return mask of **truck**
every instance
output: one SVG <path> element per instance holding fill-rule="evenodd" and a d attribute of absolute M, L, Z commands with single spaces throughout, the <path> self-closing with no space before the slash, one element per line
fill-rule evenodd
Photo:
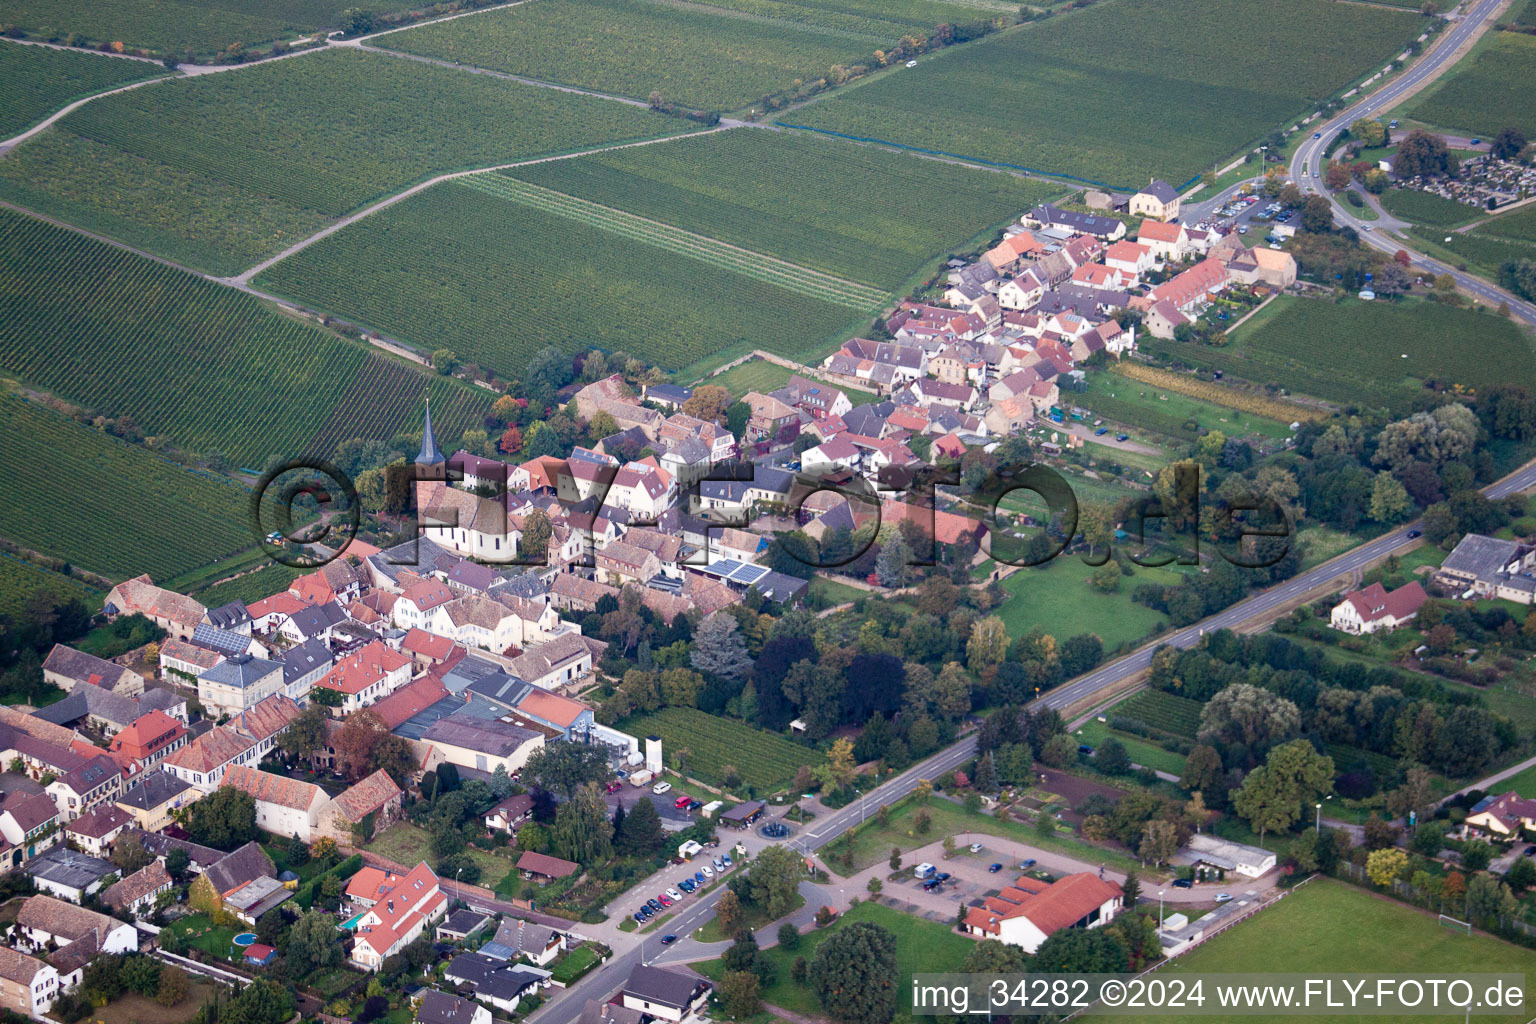
<path fill-rule="evenodd" d="M 639 788 L 645 786 L 651 782 L 654 777 L 654 773 L 648 769 L 640 769 L 630 775 L 628 782 L 633 787 Z"/>
<path fill-rule="evenodd" d="M 935 866 L 930 863 L 925 862 L 914 867 L 914 876 L 920 880 L 925 880 L 934 876 L 937 870 Z"/>

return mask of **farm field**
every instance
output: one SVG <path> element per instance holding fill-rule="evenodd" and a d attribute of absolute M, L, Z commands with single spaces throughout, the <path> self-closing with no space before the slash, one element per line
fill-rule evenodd
<path fill-rule="evenodd" d="M 386 35 L 375 41 L 377 45 L 494 70 L 641 99 L 657 92 L 667 101 L 720 112 L 744 108 L 801 80 L 809 81 L 826 75 L 830 66 L 871 61 L 873 52 L 922 27 L 920 21 L 876 16 L 885 5 L 864 4 L 857 14 L 833 6 L 754 0 L 734 0 L 719 6 L 673 0 L 541 0 L 533 4 Z M 952 5 L 928 4 L 929 9 L 955 11 Z M 987 11 L 972 11 L 968 21 L 986 16 Z"/>
<path fill-rule="evenodd" d="M 1419 15 L 1324 0 L 1276 0 L 1256 23 L 1239 0 L 1124 0 L 1062 15 L 922 60 L 920 68 L 888 74 L 786 116 L 784 122 L 1085 178 L 1131 192 L 1153 175 L 1177 186 L 1239 150 L 1390 59 L 1423 27 Z M 1224 52 L 1224 61 L 1208 60 L 1213 48 Z"/>
<path fill-rule="evenodd" d="M 211 54 L 237 42 L 250 45 L 338 23 L 341 11 L 349 5 L 339 0 L 0 0 L 0 22 L 19 27 L 28 37 L 61 41 L 72 33 L 83 43 L 122 42 L 128 50 L 143 49 L 166 55 Z M 404 7 L 404 3 L 384 3 L 385 9 Z"/>
<path fill-rule="evenodd" d="M 1094 589 L 1088 579 L 1093 570 L 1074 557 L 1061 557 L 1041 567 L 1022 568 L 1001 581 L 1010 597 L 994 611 L 1003 619 L 1009 636 L 1020 636 L 1037 626 L 1061 642 L 1078 633 L 1098 633 L 1107 655 L 1123 644 L 1135 644 L 1147 638 L 1154 628 L 1167 620 L 1161 612 L 1131 601 L 1132 590 L 1141 583 L 1177 584 L 1183 575 L 1173 569 L 1137 567 L 1134 576 L 1123 578 L 1118 591 L 1106 595 Z"/>
<path fill-rule="evenodd" d="M 705 356 L 724 357 L 755 347 L 790 355 L 827 342 L 863 319 L 864 311 L 843 304 L 840 285 L 816 299 L 790 287 L 821 287 L 829 280 L 807 271 L 796 273 L 719 244 L 692 244 L 664 225 L 653 225 L 647 242 L 613 233 L 629 225 L 587 216 L 587 210 L 565 208 L 581 220 L 458 180 L 434 187 L 358 223 L 273 266 L 256 280 L 263 287 L 372 325 L 422 349 L 451 348 L 464 359 L 515 377 L 539 348 L 549 345 L 571 352 L 587 348 L 624 349 L 665 368 L 681 367 Z M 516 180 L 487 175 L 497 189 L 517 187 Z M 353 268 L 367 264 L 371 274 L 359 280 Z M 874 290 L 853 285 L 857 295 Z"/>
<path fill-rule="evenodd" d="M 1471 972 L 1514 974 L 1528 973 L 1532 952 L 1478 932 L 1472 936 L 1438 925 L 1436 916 L 1329 878 L 1317 878 L 1251 919 L 1234 926 L 1160 970 L 1157 977 L 1171 979 L 1203 973 L 1268 974 L 1276 972 L 1393 973 L 1448 976 Z M 1496 1015 L 1483 1011 L 1483 1020 L 1523 1024 L 1528 1013 Z M 1171 1024 L 1191 1024 L 1211 1017 L 1162 1015 L 1158 1018 Z M 1347 1016 L 1311 1016 L 1320 1024 L 1339 1024 L 1358 1019 Z M 1245 1022 L 1280 1022 L 1287 1017 L 1244 1015 Z M 1422 1022 L 1461 1020 L 1462 1014 L 1418 1017 Z M 1532 998 L 1528 980 L 1526 1000 Z"/>
<path fill-rule="evenodd" d="M 161 580 L 252 546 L 254 542 L 246 522 L 249 494 L 239 486 L 200 474 L 15 396 L 6 393 L 0 399 L 0 534 L 30 548 L 118 580 L 145 572 Z M 110 494 L 116 500 L 96 500 Z"/>
<path fill-rule="evenodd" d="M 752 359 L 720 374 L 704 377 L 693 383 L 694 387 L 707 384 L 723 387 L 734 397 L 739 398 L 747 392 L 754 391 L 765 394 L 786 386 L 794 371 L 786 367 L 759 359 Z M 854 407 L 877 402 L 881 397 L 872 393 L 838 385 L 828 385 L 842 391 Z"/>
<path fill-rule="evenodd" d="M 132 81 L 168 74 L 163 67 L 145 62 L 50 48 L 7 43 L 0 45 L 0 92 L 8 100 L 0 112 L 0 138 L 7 138 L 42 120 L 70 102 Z"/>
<path fill-rule="evenodd" d="M 1529 137 L 1536 137 L 1536 37 L 1516 32 L 1491 32 L 1437 85 L 1410 101 L 1405 108 L 1409 117 L 1446 129 L 1458 129 L 1476 135 L 1492 136 L 1508 124 L 1519 128 Z M 1499 97 L 1496 103 L 1489 103 L 1490 97 Z"/>
<path fill-rule="evenodd" d="M 0 554 L 0 616 L 14 615 L 23 609 L 34 594 L 46 593 L 56 601 L 66 601 L 75 597 L 92 606 L 103 595 L 79 581 L 31 564 L 8 553 Z"/>
<path fill-rule="evenodd" d="M 68 231 L 7 211 L 0 211 L 0 275 L 8 284 L 0 296 L 0 368 L 75 403 L 112 415 L 128 413 L 147 435 L 169 436 L 178 447 L 197 452 L 220 451 L 238 465 L 260 470 L 270 456 L 331 455 L 338 440 L 354 437 L 386 439 L 419 426 L 424 392 L 431 391 L 436 428 L 443 444 L 452 444 L 468 426 L 478 426 L 491 394 L 417 369 L 277 312 L 254 298 Z M 60 337 L 72 342 L 61 351 Z"/>
<path fill-rule="evenodd" d="M 1428 244 L 1430 251 L 1445 250 L 1491 279 L 1497 279 L 1499 268 L 1506 261 L 1532 258 L 1536 253 L 1536 208 L 1525 207 L 1505 214 L 1493 216 L 1465 231 L 1447 231 L 1429 228 L 1415 228 L 1410 233 Z"/>
<path fill-rule="evenodd" d="M 0 197 L 212 273 L 230 276 L 316 231 L 334 218 L 437 172 L 493 165 L 685 130 L 685 122 L 638 108 L 357 50 L 334 50 L 216 75 L 174 80 L 87 104 L 0 163 Z"/>
<path fill-rule="evenodd" d="M 721 769 L 729 765 L 737 769 L 745 785 L 752 786 L 762 795 L 786 787 L 802 765 L 818 763 L 823 757 L 818 751 L 744 723 L 708 714 L 693 708 L 664 708 L 659 711 L 632 716 L 625 720 L 623 728 L 635 735 L 659 735 L 672 754 L 685 749 L 690 753 L 686 772 L 708 782 L 721 783 Z"/>
<path fill-rule="evenodd" d="M 1198 701 L 1157 690 L 1148 689 L 1139 691 L 1113 707 L 1112 713 L 1138 720 L 1154 728 L 1191 740 L 1195 737 L 1203 704 Z"/>
<path fill-rule="evenodd" d="M 1440 228 L 1451 228 L 1460 226 L 1487 214 L 1479 208 L 1416 189 L 1406 188 L 1390 188 L 1379 197 L 1383 207 L 1392 215 L 1416 225 Z"/>
<path fill-rule="evenodd" d="M 1218 416 L 1219 421 L 1228 424 L 1227 430 L 1255 431 L 1281 438 L 1290 432 L 1287 423 L 1297 420 L 1308 421 L 1324 418 L 1321 410 L 1261 394 L 1237 389 L 1227 384 L 1203 380 L 1140 363 L 1124 362 L 1114 366 L 1114 372 L 1135 382 L 1201 402 L 1207 402 L 1240 413 L 1252 414 L 1246 419 L 1239 415 Z M 1160 400 L 1165 400 L 1170 396 L 1160 395 Z"/>
<path fill-rule="evenodd" d="M 1070 401 L 1124 424 L 1151 430 L 1177 441 L 1187 441 L 1198 435 L 1184 427 L 1189 421 L 1198 424 L 1199 431 L 1218 430 L 1230 436 L 1250 436 L 1283 439 L 1292 435 L 1287 423 L 1180 393 L 1168 387 L 1168 378 L 1181 385 L 1204 388 L 1216 396 L 1225 398 L 1232 392 L 1229 386 L 1202 382 L 1186 375 L 1170 374 L 1154 383 L 1114 372 L 1092 375 L 1087 392 L 1072 394 Z M 1143 369 L 1137 364 L 1127 368 L 1134 373 Z"/>
<path fill-rule="evenodd" d="M 227 580 L 188 594 L 196 598 L 207 607 L 214 608 L 233 600 L 249 604 L 287 589 L 293 580 L 304 572 L 300 569 L 276 563 L 272 563 L 231 580 Z"/>
<path fill-rule="evenodd" d="M 1529 337 L 1507 319 L 1473 309 L 1462 309 L 1421 300 L 1367 303 L 1351 300 L 1339 303 L 1282 296 L 1277 313 L 1252 331 L 1240 327 L 1232 346 L 1225 350 L 1195 344 L 1159 341 L 1151 342 L 1148 349 L 1194 365 L 1217 369 L 1260 384 L 1282 383 L 1296 392 L 1339 403 L 1398 409 L 1410 404 L 1424 382 L 1432 380 L 1443 386 L 1459 384 L 1472 388 L 1499 383 L 1536 384 L 1536 368 Z M 1346 338 L 1352 357 L 1344 362 L 1333 357 Z M 1470 361 L 1465 355 L 1475 351 L 1479 358 Z"/>
<path fill-rule="evenodd" d="M 508 170 L 504 174 L 835 275 L 893 290 L 926 261 L 1060 192 L 1058 187 L 1005 174 L 977 171 L 867 146 L 850 145 L 804 134 L 733 130 L 649 146 Z"/>

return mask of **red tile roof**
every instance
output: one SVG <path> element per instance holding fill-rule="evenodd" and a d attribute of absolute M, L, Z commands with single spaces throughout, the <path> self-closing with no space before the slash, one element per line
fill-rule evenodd
<path fill-rule="evenodd" d="M 409 665 L 411 661 L 410 656 L 390 648 L 381 641 L 373 641 L 339 661 L 314 685 L 348 694 L 358 694 L 390 673 Z"/>
<path fill-rule="evenodd" d="M 968 926 L 995 934 L 1000 931 L 1000 921 L 1023 916 L 1046 935 L 1073 925 L 1107 902 L 1122 895 L 1121 886 L 1085 872 L 1066 876 L 1048 885 L 1026 878 L 1020 878 L 1014 887 L 1007 888 L 997 897 L 987 899 L 984 906 L 970 908 L 965 919 Z"/>
<path fill-rule="evenodd" d="M 1416 614 L 1420 607 L 1428 598 L 1419 581 L 1415 580 L 1388 593 L 1379 582 L 1347 595 L 1345 599 L 1354 606 L 1363 621 L 1371 622 L 1390 617 L 1400 620 Z"/>
<path fill-rule="evenodd" d="M 392 730 L 425 708 L 448 696 L 449 692 L 439 679 L 427 675 L 408 684 L 371 706 L 371 710 Z"/>

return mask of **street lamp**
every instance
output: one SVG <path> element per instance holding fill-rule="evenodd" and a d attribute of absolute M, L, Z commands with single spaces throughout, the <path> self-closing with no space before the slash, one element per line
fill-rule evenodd
<path fill-rule="evenodd" d="M 1159 889 L 1159 920 L 1158 933 L 1160 944 L 1163 936 L 1164 904 L 1163 898 L 1166 890 Z"/>
<path fill-rule="evenodd" d="M 1319 802 L 1316 805 L 1317 812 L 1316 831 L 1321 832 L 1320 820 L 1322 804 L 1323 803 Z"/>

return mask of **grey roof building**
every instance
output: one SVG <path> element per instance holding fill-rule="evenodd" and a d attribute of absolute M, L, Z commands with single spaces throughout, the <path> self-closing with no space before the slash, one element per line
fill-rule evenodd
<path fill-rule="evenodd" d="M 157 807 L 195 788 L 170 771 L 152 771 L 141 776 L 142 781 L 116 799 L 116 803 L 144 811 Z"/>
<path fill-rule="evenodd" d="M 252 641 L 250 636 L 219 628 L 206 623 L 195 626 L 191 640 L 194 645 L 228 656 L 246 653 L 250 650 Z"/>
<path fill-rule="evenodd" d="M 199 679 L 243 690 L 264 680 L 273 674 L 282 672 L 282 666 L 280 662 L 254 658 L 248 655 L 239 655 L 221 662 L 203 674 Z"/>
<path fill-rule="evenodd" d="M 246 606 L 242 601 L 232 601 L 207 611 L 205 617 L 208 624 L 218 629 L 225 630 L 236 630 L 243 625 L 247 625 L 252 621 Z"/>
<path fill-rule="evenodd" d="M 438 721 L 425 730 L 421 739 L 428 742 L 438 742 L 498 758 L 507 757 L 529 742 L 543 739 L 542 733 L 500 721 L 473 720 L 455 715 Z"/>
<path fill-rule="evenodd" d="M 98 858 L 61 846 L 56 846 L 29 860 L 23 869 L 39 883 L 40 887 L 51 888 L 56 892 L 60 890 L 72 890 L 84 893 L 97 887 L 102 879 L 117 872 L 118 868 L 109 861 Z"/>

